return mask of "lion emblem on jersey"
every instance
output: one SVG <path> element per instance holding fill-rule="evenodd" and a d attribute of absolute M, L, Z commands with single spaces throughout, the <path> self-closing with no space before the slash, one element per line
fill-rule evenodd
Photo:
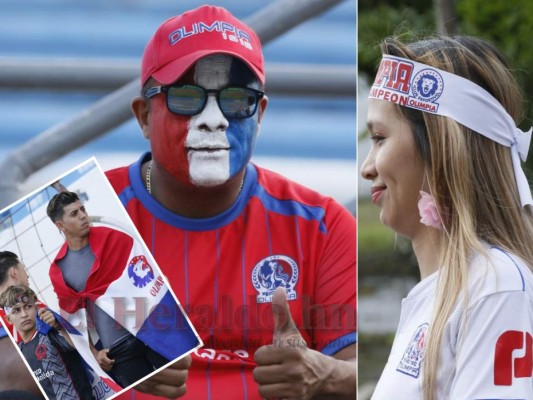
<path fill-rule="evenodd" d="M 128 276 L 132 279 L 135 286 L 139 288 L 145 287 L 149 283 L 154 279 L 154 275 L 153 270 L 144 256 L 140 255 L 141 256 L 136 256 L 131 259 L 128 265 Z"/>
<path fill-rule="evenodd" d="M 298 278 L 298 267 L 295 261 L 288 256 L 280 255 L 275 255 L 266 258 L 257 263 L 253 269 L 252 274 L 252 283 L 254 287 L 258 292 L 257 301 L 259 303 L 271 302 L 273 293 L 277 287 L 285 287 L 287 294 L 287 300 L 297 299 L 295 288 Z"/>

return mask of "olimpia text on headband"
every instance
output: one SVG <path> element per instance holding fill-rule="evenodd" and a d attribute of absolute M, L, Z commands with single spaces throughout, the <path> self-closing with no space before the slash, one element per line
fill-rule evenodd
<path fill-rule="evenodd" d="M 517 128 L 513 120 L 501 104 L 486 90 L 469 80 L 454 74 L 408 59 L 388 55 L 384 55 L 370 93 L 369 98 L 379 99 L 430 113 L 448 117 L 482 135 L 494 141 L 511 149 L 513 166 L 522 207 L 528 204 L 533 206 L 533 200 L 527 179 L 519 161 L 526 161 L 531 139 L 532 129 L 524 132 Z"/>

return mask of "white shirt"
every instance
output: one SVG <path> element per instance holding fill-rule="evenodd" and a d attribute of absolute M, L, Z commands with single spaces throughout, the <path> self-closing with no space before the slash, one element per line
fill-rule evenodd
<path fill-rule="evenodd" d="M 490 261 L 482 255 L 475 256 L 469 267 L 469 299 L 466 318 L 461 304 L 457 304 L 446 324 L 442 340 L 437 384 L 437 398 L 457 400 L 508 399 L 533 399 L 532 353 L 533 331 L 533 274 L 521 260 L 493 246 L 488 251 Z M 374 393 L 372 400 L 423 400 L 422 383 L 424 353 L 434 300 L 438 275 L 437 271 L 417 284 L 403 301 L 400 320 L 390 356 Z"/>

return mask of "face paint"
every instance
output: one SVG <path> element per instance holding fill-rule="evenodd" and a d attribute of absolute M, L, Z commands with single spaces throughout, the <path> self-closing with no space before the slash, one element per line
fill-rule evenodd
<path fill-rule="evenodd" d="M 230 125 L 227 134 L 231 148 L 230 155 L 230 176 L 234 176 L 246 166 L 250 160 L 252 156 L 258 134 L 257 128 L 258 122 L 258 112 L 253 117 L 245 119 L 230 120 Z"/>
<path fill-rule="evenodd" d="M 149 116 L 150 132 L 150 145 L 154 159 L 171 175 L 177 180 L 181 182 L 190 183 L 189 176 L 189 164 L 187 156 L 185 141 L 189 125 L 190 117 L 176 115 L 167 110 L 165 96 L 156 96 L 151 99 L 150 112 Z"/>
<path fill-rule="evenodd" d="M 214 186 L 222 184 L 243 169 L 251 158 L 257 134 L 257 114 L 252 118 L 240 120 L 228 120 L 222 113 L 214 96 L 210 96 L 204 110 L 199 114 L 191 118 L 186 143 L 188 149 L 191 181 L 198 186 Z M 196 84 L 207 89 L 219 89 L 232 84 L 240 84 L 234 76 L 236 71 L 232 67 L 233 59 L 225 55 L 216 55 L 200 59 L 196 65 L 195 76 Z"/>
<path fill-rule="evenodd" d="M 242 170 L 251 159 L 257 136 L 258 112 L 251 118 L 239 120 L 228 120 L 222 113 L 214 96 L 210 95 L 204 108 L 200 114 L 190 117 L 176 115 L 167 110 L 164 96 L 153 96 L 150 114 L 151 122 L 150 141 L 154 159 L 170 173 L 177 180 L 198 186 L 210 187 L 222 184 Z M 194 71 L 194 83 L 207 89 L 219 89 L 230 85 L 245 86 L 242 76 L 250 76 L 251 72 L 243 73 L 238 62 L 233 62 L 234 58 L 224 55 L 216 55 L 203 58 L 196 63 Z"/>
<path fill-rule="evenodd" d="M 186 143 L 190 168 L 189 173 L 193 184 L 200 186 L 215 186 L 223 183 L 229 179 L 229 159 L 230 147 L 226 135 L 226 130 L 229 126 L 229 122 L 222 113 L 214 96 L 209 96 L 204 110 L 199 114 L 191 117 Z M 231 61 L 229 57 L 218 55 L 201 59 L 196 64 L 194 79 L 196 84 L 207 89 L 218 89 L 228 85 Z"/>

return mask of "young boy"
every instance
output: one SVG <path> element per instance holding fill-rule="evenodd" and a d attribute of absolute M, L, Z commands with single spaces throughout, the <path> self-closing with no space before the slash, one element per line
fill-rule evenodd
<path fill-rule="evenodd" d="M 18 345 L 37 379 L 50 399 L 93 399 L 92 390 L 82 365 L 82 360 L 67 334 L 62 336 L 57 329 L 51 328 L 46 335 L 38 331 L 36 319 L 37 309 L 36 304 L 37 298 L 35 293 L 29 288 L 22 286 L 10 286 L 0 297 L 0 304 L 6 312 L 6 319 L 15 326 L 22 339 Z"/>
<path fill-rule="evenodd" d="M 29 276 L 23 263 L 18 257 L 18 255 L 9 251 L 0 251 L 0 294 L 2 293 L 11 286 L 30 286 L 29 280 Z M 58 324 L 53 314 L 44 304 L 37 300 L 38 315 L 39 319 L 51 326 L 58 328 Z M 21 342 L 19 335 L 15 328 L 5 319 L 5 311 L 0 306 L 0 317 L 6 325 L 6 327 L 12 335 L 17 343 Z"/>

